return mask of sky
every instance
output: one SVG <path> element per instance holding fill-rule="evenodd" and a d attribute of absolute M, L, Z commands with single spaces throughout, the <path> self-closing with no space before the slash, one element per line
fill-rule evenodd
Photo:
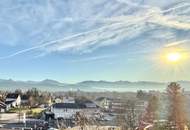
<path fill-rule="evenodd" d="M 76 0 L 0 0 L 0 79 L 30 80 L 35 80 L 52 79 L 64 82 L 78 82 L 86 80 L 102 80 L 115 81 L 119 80 L 140 81 L 165 81 L 190 80 L 190 60 L 188 57 L 190 50 L 190 0 L 171 0 L 169 1 L 163 0 Z M 187 58 L 174 65 L 165 62 L 161 57 L 172 51 L 181 51 Z"/>

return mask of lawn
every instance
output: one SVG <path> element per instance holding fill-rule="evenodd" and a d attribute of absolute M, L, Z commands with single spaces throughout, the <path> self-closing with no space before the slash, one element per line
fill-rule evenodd
<path fill-rule="evenodd" d="M 11 109 L 7 112 L 12 113 L 26 113 L 27 116 L 32 117 L 37 117 L 41 114 L 44 109 L 42 108 L 13 108 Z"/>

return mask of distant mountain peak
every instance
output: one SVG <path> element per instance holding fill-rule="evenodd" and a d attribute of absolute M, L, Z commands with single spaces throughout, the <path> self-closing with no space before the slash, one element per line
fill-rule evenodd
<path fill-rule="evenodd" d="M 44 79 L 46 80 L 42 80 L 41 82 L 50 83 L 61 83 L 55 80 L 49 79 Z"/>
<path fill-rule="evenodd" d="M 8 80 L 0 79 L 0 90 L 4 90 L 13 91 L 16 89 L 18 89 L 27 90 L 32 88 L 36 88 L 43 91 L 52 91 L 50 92 L 59 91 L 69 91 L 72 89 L 73 91 L 77 91 L 79 89 L 82 91 L 92 91 L 90 92 L 97 91 L 101 92 L 104 91 L 120 91 L 125 92 L 123 91 L 128 91 L 147 90 L 145 91 L 153 90 L 164 91 L 169 83 L 170 82 L 164 82 L 144 81 L 139 81 L 133 82 L 121 80 L 117 81 L 109 81 L 101 80 L 97 81 L 89 80 L 73 84 L 68 84 L 62 83 L 58 81 L 50 79 L 46 79 L 41 81 L 18 81 L 10 79 Z M 177 82 L 181 85 L 181 87 L 186 89 L 184 90 L 190 91 L 189 85 L 190 87 L 190 81 L 183 81 L 181 80 Z"/>

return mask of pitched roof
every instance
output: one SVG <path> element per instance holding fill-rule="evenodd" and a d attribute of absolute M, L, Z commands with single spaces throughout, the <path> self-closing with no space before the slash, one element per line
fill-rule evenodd
<path fill-rule="evenodd" d="M 95 104 L 95 103 L 89 100 L 87 101 L 85 101 L 84 104 Z"/>
<path fill-rule="evenodd" d="M 105 99 L 109 100 L 113 100 L 113 99 L 105 97 L 99 97 L 95 100 L 97 101 L 101 101 Z"/>
<path fill-rule="evenodd" d="M 11 93 L 7 94 L 6 98 L 8 98 L 17 99 L 19 95 L 19 94 L 14 93 Z"/>
<path fill-rule="evenodd" d="M 15 101 L 13 100 L 11 101 L 5 101 L 5 105 L 6 103 L 7 105 L 13 103 Z"/>
<path fill-rule="evenodd" d="M 87 99 L 83 100 L 76 99 L 76 103 L 80 104 L 93 103 L 92 101 Z"/>
<path fill-rule="evenodd" d="M 83 104 L 71 103 L 55 103 L 54 105 L 53 103 L 53 108 L 57 108 L 60 109 L 65 108 L 76 109 L 80 109 L 85 108 L 87 107 Z"/>

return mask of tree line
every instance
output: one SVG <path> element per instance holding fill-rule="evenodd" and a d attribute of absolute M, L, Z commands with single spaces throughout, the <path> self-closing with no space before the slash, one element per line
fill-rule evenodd
<path fill-rule="evenodd" d="M 119 127 L 120 125 L 122 130 L 188 130 L 188 124 L 189 124 L 187 116 L 185 97 L 184 92 L 180 85 L 175 82 L 171 82 L 168 86 L 165 93 L 168 101 L 167 103 L 168 107 L 164 109 L 167 111 L 167 114 L 164 121 L 159 119 L 160 113 L 159 109 L 162 105 L 158 96 L 149 94 L 142 91 L 141 90 L 137 92 L 137 98 L 145 100 L 148 100 L 148 104 L 147 104 L 144 112 L 137 117 L 137 113 L 135 111 L 135 105 L 133 101 L 128 101 L 126 107 L 127 111 L 123 112 L 116 117 L 116 122 Z M 145 129 L 146 125 L 151 127 L 149 129 Z M 125 113 L 126 114 L 122 114 L 122 113 Z"/>

